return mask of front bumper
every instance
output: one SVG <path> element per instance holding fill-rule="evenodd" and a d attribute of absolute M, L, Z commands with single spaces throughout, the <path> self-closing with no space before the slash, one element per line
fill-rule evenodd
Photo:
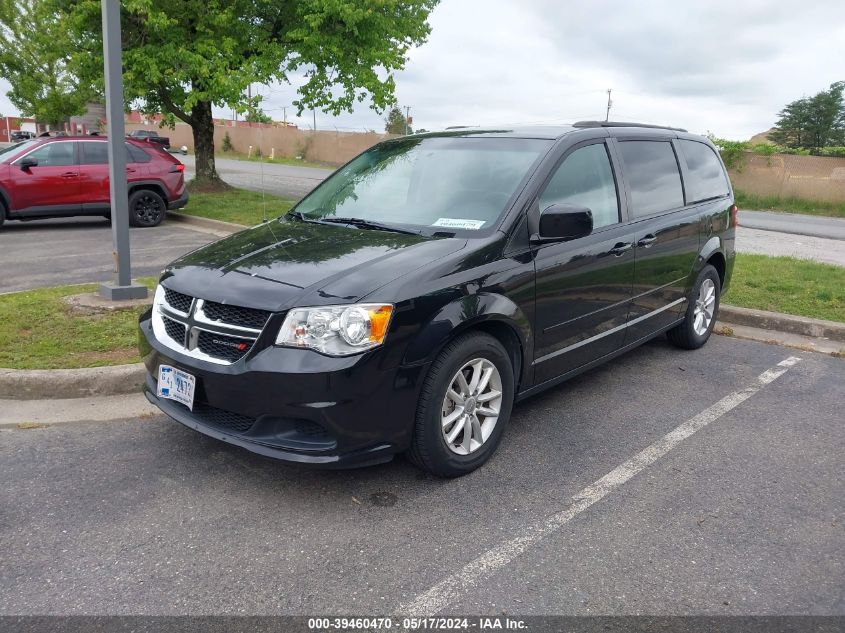
<path fill-rule="evenodd" d="M 396 453 L 408 449 L 412 433 L 419 387 L 425 366 L 388 368 L 382 367 L 383 356 L 379 350 L 352 357 L 330 358 L 309 350 L 269 347 L 253 352 L 231 365 L 218 365 L 185 356 L 159 343 L 153 336 L 150 319 L 140 321 L 140 342 L 147 370 L 145 394 L 149 401 L 175 420 L 206 435 L 272 458 L 298 463 L 337 468 L 362 466 L 389 461 Z M 156 395 L 158 368 L 161 363 L 177 367 L 196 376 L 194 410 Z"/>

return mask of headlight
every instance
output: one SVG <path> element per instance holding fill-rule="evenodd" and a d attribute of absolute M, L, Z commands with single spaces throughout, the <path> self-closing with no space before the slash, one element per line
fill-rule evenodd
<path fill-rule="evenodd" d="M 296 308 L 289 311 L 276 339 L 276 344 L 289 347 L 310 348 L 331 356 L 345 356 L 358 353 L 382 344 L 386 335 L 393 309 L 392 304 L 355 304 L 349 305 L 303 308 Z"/>

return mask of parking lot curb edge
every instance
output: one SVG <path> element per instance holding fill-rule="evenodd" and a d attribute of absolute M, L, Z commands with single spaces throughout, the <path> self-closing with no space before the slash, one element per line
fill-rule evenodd
<path fill-rule="evenodd" d="M 65 399 L 138 393 L 144 381 L 146 367 L 141 363 L 92 368 L 72 369 L 21 370 L 13 369 L 0 369 L 0 399 L 27 400 L 56 399 Z"/>

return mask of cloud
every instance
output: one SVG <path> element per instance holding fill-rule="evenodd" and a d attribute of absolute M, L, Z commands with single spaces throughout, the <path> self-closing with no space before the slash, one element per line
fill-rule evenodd
<path fill-rule="evenodd" d="M 730 138 L 747 138 L 772 126 L 780 109 L 791 100 L 820 91 L 835 81 L 845 79 L 845 4 L 840 0 L 816 0 L 797 5 L 766 0 L 711 0 L 707 2 L 574 0 L 443 0 L 431 15 L 432 33 L 427 43 L 411 52 L 407 67 L 396 75 L 399 105 L 410 106 L 415 126 L 434 130 L 451 125 L 558 123 L 605 117 L 608 88 L 613 88 L 611 118 L 675 125 Z M 287 119 L 307 128 L 313 124 L 310 111 L 297 118 L 291 104 L 297 98 L 295 85 L 255 86 L 265 98 L 264 109 L 276 119 L 282 119 L 287 106 Z M 354 113 L 333 117 L 316 112 L 317 129 L 363 130 L 384 128 L 383 117 L 362 104 Z M 5 97 L 0 97 L 0 111 L 11 110 Z M 230 111 L 218 109 L 217 116 L 232 116 Z"/>

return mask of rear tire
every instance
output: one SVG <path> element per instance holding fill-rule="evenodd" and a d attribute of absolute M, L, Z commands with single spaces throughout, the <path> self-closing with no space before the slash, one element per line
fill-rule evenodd
<path fill-rule="evenodd" d="M 152 190 L 146 189 L 140 189 L 133 192 L 129 197 L 129 222 L 132 227 L 154 227 L 159 225 L 162 221 L 166 213 L 166 205 L 163 199 L 159 194 Z"/>
<path fill-rule="evenodd" d="M 719 274 L 713 266 L 708 264 L 700 272 L 692 289 L 684 321 L 667 332 L 667 338 L 673 344 L 684 349 L 697 349 L 703 346 L 708 340 L 716 322 L 720 303 L 721 285 Z"/>
<path fill-rule="evenodd" d="M 433 363 L 424 382 L 417 408 L 415 428 L 409 455 L 411 461 L 424 470 L 441 477 L 457 477 L 467 474 L 484 464 L 497 448 L 510 415 L 514 397 L 514 378 L 512 364 L 507 352 L 498 340 L 487 334 L 476 332 L 466 334 L 449 343 Z"/>

